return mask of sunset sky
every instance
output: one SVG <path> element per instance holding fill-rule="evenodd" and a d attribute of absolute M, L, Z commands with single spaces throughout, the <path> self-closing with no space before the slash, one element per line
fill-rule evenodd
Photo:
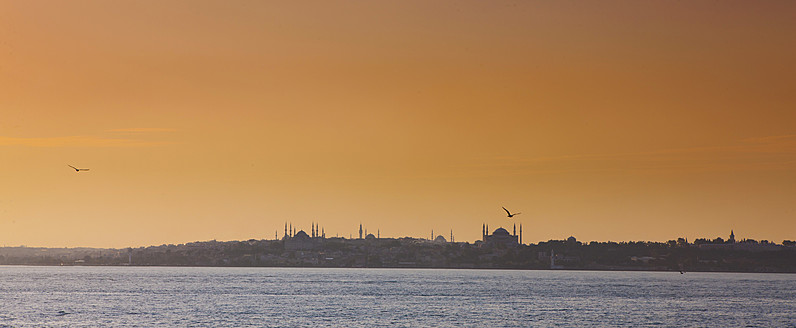
<path fill-rule="evenodd" d="M 308 232 L 312 222 L 319 222 L 329 236 L 354 236 L 360 224 L 384 237 L 429 237 L 431 232 L 469 242 L 480 239 L 482 222 L 494 228 L 522 223 L 525 243 L 573 237 L 583 241 L 607 241 L 727 238 L 732 228 L 739 239 L 796 240 L 796 2 L 792 1 L 42 1 L 0 1 L 0 246 L 119 247 L 173 244 L 205 240 L 273 239 L 287 221 Z M 523 213 L 509 220 L 500 206 Z M 91 168 L 77 173 L 66 165 Z"/>

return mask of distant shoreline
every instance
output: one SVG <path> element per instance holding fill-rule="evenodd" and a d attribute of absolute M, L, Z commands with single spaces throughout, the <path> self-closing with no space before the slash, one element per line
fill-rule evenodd
<path fill-rule="evenodd" d="M 516 236 L 506 233 L 502 235 L 486 235 L 486 240 L 473 243 L 409 238 L 370 238 L 357 239 L 329 238 L 301 235 L 287 236 L 281 240 L 211 241 L 121 249 L 5 247 L 0 248 L 0 265 L 57 266 L 218 267 L 319 268 L 459 269 L 502 270 L 638 271 L 659 272 L 776 273 L 796 273 L 796 245 L 742 242 L 721 242 L 693 244 L 681 240 L 664 243 L 654 242 L 592 242 L 585 244 L 571 238 L 527 245 L 518 243 Z"/>
<path fill-rule="evenodd" d="M 679 273 L 678 270 L 629 269 L 618 269 L 614 270 L 604 269 L 582 269 L 574 268 L 560 269 L 538 268 L 522 269 L 524 268 L 463 268 L 441 267 L 335 267 L 329 266 L 325 267 L 319 266 L 207 266 L 185 265 L 74 265 L 76 264 L 52 265 L 22 264 L 0 264 L 0 267 L 108 267 L 163 268 L 253 268 L 276 269 L 376 269 L 396 269 L 419 270 L 466 270 L 489 271 L 551 271 L 574 272 L 656 272 Z M 796 272 L 776 271 L 767 272 L 755 271 L 689 271 L 683 273 L 744 273 L 767 274 L 796 274 Z"/>

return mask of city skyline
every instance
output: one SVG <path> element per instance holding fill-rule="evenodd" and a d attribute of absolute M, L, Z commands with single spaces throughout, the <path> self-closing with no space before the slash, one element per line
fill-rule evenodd
<path fill-rule="evenodd" d="M 7 1 L 0 4 L 0 244 L 51 247 L 131 247 L 209 240 L 270 239 L 286 220 L 310 228 L 310 222 L 321 222 L 327 236 L 345 236 L 362 221 L 385 237 L 427 237 L 430 231 L 454 232 L 458 241 L 477 241 L 482 222 L 494 227 L 522 224 L 526 244 L 575 236 L 580 240 L 611 241 L 716 238 L 731 230 L 753 240 L 792 241 L 796 232 L 796 49 L 796 3 L 791 1 L 657 2 L 601 1 L 597 3 L 540 2 L 420 1 L 380 2 L 365 1 L 280 3 L 199 1 L 117 2 L 87 0 L 76 3 Z M 520 213 L 511 219 L 502 208 Z"/>

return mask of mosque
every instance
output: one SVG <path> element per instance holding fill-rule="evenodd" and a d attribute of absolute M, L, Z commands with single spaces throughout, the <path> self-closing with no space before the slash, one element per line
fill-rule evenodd
<path fill-rule="evenodd" d="M 313 222 L 311 232 L 311 236 L 302 230 L 295 232 L 295 229 L 290 222 L 290 228 L 286 222 L 285 227 L 285 234 L 283 238 L 286 250 L 313 250 L 321 247 L 322 240 L 325 239 L 325 232 L 321 227 L 321 231 L 319 232 L 319 226 Z"/>
<path fill-rule="evenodd" d="M 490 246 L 498 246 L 513 247 L 522 244 L 522 225 L 520 225 L 519 236 L 517 233 L 517 226 L 515 223 L 513 229 L 513 234 L 511 234 L 505 229 L 501 227 L 495 230 L 491 235 L 487 234 L 489 228 L 487 224 L 482 224 L 482 240 L 485 245 Z"/>

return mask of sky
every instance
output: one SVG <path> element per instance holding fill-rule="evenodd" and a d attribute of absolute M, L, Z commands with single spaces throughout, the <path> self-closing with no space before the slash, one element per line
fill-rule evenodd
<path fill-rule="evenodd" d="M 481 238 L 482 223 L 493 229 L 522 224 L 525 244 L 573 236 L 582 241 L 645 241 L 729 237 L 774 241 L 796 239 L 796 1 L 330 1 L 0 1 L 0 245 L 56 247 L 132 247 L 209 240 L 272 239 L 283 235 L 285 221 L 306 232 L 317 221 L 328 236 L 356 237 L 359 224 L 383 237 L 442 235 L 472 242 Z M 521 214 L 507 219 L 502 206 Z M 79 173 L 66 165 L 91 169 Z"/>

